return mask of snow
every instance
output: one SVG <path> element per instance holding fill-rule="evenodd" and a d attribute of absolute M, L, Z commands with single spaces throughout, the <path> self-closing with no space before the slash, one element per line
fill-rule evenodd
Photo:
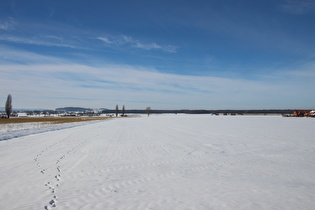
<path fill-rule="evenodd" d="M 122 118 L 84 124 L 77 126 L 20 136 L 0 142 L 0 209 L 174 209 L 313 209 L 315 204 L 315 157 L 314 118 L 284 118 L 276 116 L 221 116 L 199 115 L 153 115 L 149 117 L 133 118 Z"/>
<path fill-rule="evenodd" d="M 77 122 L 71 123 L 57 124 L 49 122 L 32 122 L 28 123 L 14 123 L 2 124 L 0 128 L 0 141 L 19 137 L 28 135 L 33 134 L 51 131 L 57 130 L 74 127 L 76 126 L 83 125 L 89 123 L 94 123 L 92 122 Z"/>

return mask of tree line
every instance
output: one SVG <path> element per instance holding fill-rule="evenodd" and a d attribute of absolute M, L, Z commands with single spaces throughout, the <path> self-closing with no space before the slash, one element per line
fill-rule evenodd
<path fill-rule="evenodd" d="M 8 94 L 7 99 L 5 105 L 5 109 L 6 117 L 9 118 L 11 117 L 12 111 L 13 110 L 12 107 L 12 98 L 11 94 Z M 115 114 L 117 118 L 119 113 L 119 108 L 117 104 L 115 108 Z M 125 105 L 123 105 L 121 112 L 122 113 L 121 116 L 125 116 L 126 111 L 125 109 Z M 149 107 L 147 107 L 145 111 L 148 116 L 151 114 L 151 108 Z"/>
<path fill-rule="evenodd" d="M 117 118 L 119 113 L 119 109 L 118 105 L 116 105 L 115 110 L 115 115 Z M 148 116 L 151 114 L 151 107 L 147 107 L 145 111 Z M 122 111 L 122 115 L 120 116 L 125 116 L 125 111 L 126 113 L 125 107 L 123 104 Z"/>

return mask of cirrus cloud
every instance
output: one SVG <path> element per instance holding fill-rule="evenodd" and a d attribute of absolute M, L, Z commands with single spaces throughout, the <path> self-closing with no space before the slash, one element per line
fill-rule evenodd
<path fill-rule="evenodd" d="M 149 43 L 145 43 L 133 38 L 134 37 L 123 35 L 118 37 L 110 39 L 110 38 L 103 36 L 96 37 L 96 39 L 103 41 L 106 44 L 113 44 L 117 46 L 125 45 L 129 45 L 130 47 L 135 48 L 146 50 L 158 50 L 170 53 L 176 53 L 177 48 L 175 46 L 169 45 L 161 45 L 154 42 Z"/>
<path fill-rule="evenodd" d="M 8 31 L 13 30 L 16 25 L 17 25 L 16 21 L 11 17 L 8 17 L 8 18 L 0 20 L 0 30 Z"/>
<path fill-rule="evenodd" d="M 83 65 L 52 57 L 39 55 L 32 53 L 15 51 L 7 54 L 13 56 L 33 62 L 24 62 L 20 64 L 8 62 L 0 65 L 0 82 L 2 86 L 1 91 L 4 95 L 11 93 L 14 97 L 14 106 L 20 108 L 54 108 L 64 106 L 105 107 L 110 108 L 115 106 L 118 101 L 131 108 L 141 108 L 149 106 L 159 109 L 182 109 L 186 108 L 195 109 L 233 109 L 278 108 L 291 108 L 302 107 L 311 108 L 313 102 L 311 97 L 314 87 L 314 65 L 310 64 L 306 66 L 281 72 L 275 72 L 266 79 L 262 77 L 258 80 L 208 76 L 198 76 L 166 73 L 150 68 L 126 65 L 105 65 L 99 66 Z M 6 55 L 0 53 L 0 59 Z"/>

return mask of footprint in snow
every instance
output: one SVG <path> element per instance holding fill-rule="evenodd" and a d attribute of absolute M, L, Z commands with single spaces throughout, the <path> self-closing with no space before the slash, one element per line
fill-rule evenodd
<path fill-rule="evenodd" d="M 52 201 L 49 201 L 49 205 L 51 206 L 47 206 L 43 207 L 46 209 L 44 210 L 48 210 L 52 208 L 50 207 L 55 208 L 56 206 L 56 202 L 54 200 L 50 200 Z"/>

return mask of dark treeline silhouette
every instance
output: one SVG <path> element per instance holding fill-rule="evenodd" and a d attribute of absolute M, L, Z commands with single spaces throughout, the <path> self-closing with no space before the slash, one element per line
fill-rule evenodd
<path fill-rule="evenodd" d="M 150 112 L 152 114 L 203 114 L 236 114 L 240 115 L 245 114 L 291 114 L 295 111 L 294 110 L 288 109 L 280 109 L 260 110 L 159 110 L 151 109 Z M 147 110 L 145 109 L 126 109 L 124 113 L 125 114 L 147 114 Z M 115 113 L 115 110 L 111 110 L 107 109 L 109 110 L 103 110 L 102 113 L 104 114 Z"/>
<path fill-rule="evenodd" d="M 75 107 L 64 107 L 62 108 L 56 108 L 55 111 L 64 112 L 87 112 L 92 111 L 94 110 L 89 108 Z"/>

